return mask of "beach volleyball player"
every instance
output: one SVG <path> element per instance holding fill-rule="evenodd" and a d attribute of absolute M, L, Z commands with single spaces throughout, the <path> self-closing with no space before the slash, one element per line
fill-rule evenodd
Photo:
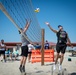
<path fill-rule="evenodd" d="M 26 24 L 23 30 L 21 27 L 22 32 L 21 30 L 21 33 L 19 30 L 19 33 L 21 36 L 22 47 L 21 48 L 21 54 L 22 58 L 21 56 L 20 67 L 19 68 L 20 72 L 25 72 L 25 67 L 26 61 L 28 54 L 28 46 L 29 42 L 22 34 L 23 32 L 26 36 L 26 31 L 27 31 L 31 22 L 31 20 L 28 21 L 26 18 Z"/>
<path fill-rule="evenodd" d="M 59 69 L 60 70 L 62 70 L 62 64 L 64 57 L 65 52 L 67 45 L 67 40 L 68 42 L 72 48 L 73 46 L 71 44 L 70 40 L 67 33 L 63 28 L 63 26 L 59 25 L 58 28 L 59 30 L 58 31 L 53 29 L 50 25 L 50 23 L 49 22 L 45 22 L 46 26 L 47 25 L 55 34 L 56 32 L 57 38 L 56 51 L 57 51 L 55 60 L 55 64 L 53 66 L 53 70 L 57 69 L 56 68 L 56 66 L 59 56 L 61 56 L 60 58 Z M 61 51 L 61 55 L 60 54 Z"/>

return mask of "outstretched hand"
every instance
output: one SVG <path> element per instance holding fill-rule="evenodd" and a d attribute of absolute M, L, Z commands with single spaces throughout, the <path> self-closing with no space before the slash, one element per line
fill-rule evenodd
<path fill-rule="evenodd" d="M 24 19 L 26 20 L 26 24 L 24 29 L 23 32 L 26 32 L 30 25 L 31 21 L 31 19 L 27 20 L 29 19 Z"/>
<path fill-rule="evenodd" d="M 28 25 L 30 25 L 31 21 L 31 19 L 28 20 Z"/>
<path fill-rule="evenodd" d="M 31 23 L 31 19 L 25 19 L 26 21 L 26 23 L 30 24 Z"/>
<path fill-rule="evenodd" d="M 50 25 L 50 23 L 49 22 L 45 22 L 46 25 Z"/>

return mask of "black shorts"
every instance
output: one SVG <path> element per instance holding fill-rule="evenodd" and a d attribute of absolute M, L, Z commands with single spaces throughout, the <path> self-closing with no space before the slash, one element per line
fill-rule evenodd
<path fill-rule="evenodd" d="M 49 46 L 45 46 L 45 49 L 49 49 Z"/>
<path fill-rule="evenodd" d="M 56 48 L 57 53 L 61 53 L 60 52 L 64 54 L 66 50 L 67 45 L 65 44 L 58 44 L 57 43 Z"/>
<path fill-rule="evenodd" d="M 21 56 L 23 56 L 27 57 L 28 55 L 28 46 L 26 45 L 27 46 L 22 46 L 21 49 Z"/>
<path fill-rule="evenodd" d="M 3 51 L 4 50 L 0 50 L 0 56 L 1 54 L 5 55 L 5 50 Z"/>

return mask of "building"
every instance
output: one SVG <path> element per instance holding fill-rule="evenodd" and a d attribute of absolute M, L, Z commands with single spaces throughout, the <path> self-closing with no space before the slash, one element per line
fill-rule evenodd
<path fill-rule="evenodd" d="M 12 52 L 17 49 L 18 50 L 19 50 L 20 52 L 22 43 L 20 42 L 5 42 L 5 44 L 8 50 L 8 47 Z M 56 47 L 56 43 L 50 42 L 49 41 L 50 47 L 51 49 L 52 47 L 55 51 Z M 76 43 L 72 43 L 73 46 L 76 47 Z M 69 43 L 68 45 L 67 43 L 68 47 L 70 47 Z"/>
<path fill-rule="evenodd" d="M 5 42 L 6 48 L 6 49 L 10 49 L 11 53 L 12 52 L 15 50 L 19 50 L 19 54 L 20 54 L 21 48 L 21 42 Z"/>

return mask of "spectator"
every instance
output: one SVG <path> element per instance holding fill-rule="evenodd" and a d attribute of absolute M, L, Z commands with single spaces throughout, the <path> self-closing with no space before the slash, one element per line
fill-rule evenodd
<path fill-rule="evenodd" d="M 8 58 L 9 56 L 12 61 L 12 52 L 11 54 L 9 47 L 8 50 L 5 51 L 5 56 L 7 60 L 7 56 Z"/>
<path fill-rule="evenodd" d="M 0 55 L 3 55 L 3 61 L 6 62 L 5 55 L 6 45 L 4 44 L 4 40 L 2 38 L 0 46 Z"/>
<path fill-rule="evenodd" d="M 13 58 L 14 56 L 16 61 L 17 59 L 17 58 L 19 55 L 18 49 L 17 51 L 16 49 L 13 53 Z"/>
<path fill-rule="evenodd" d="M 36 49 L 41 49 L 41 45 L 38 44 L 38 42 L 35 46 Z"/>
<path fill-rule="evenodd" d="M 28 62 L 30 62 L 31 58 L 31 54 L 33 49 L 34 49 L 36 48 L 32 45 L 34 44 L 29 43 L 31 44 L 28 44 Z"/>
<path fill-rule="evenodd" d="M 45 45 L 45 49 L 49 49 L 49 44 L 47 40 L 46 39 Z"/>

